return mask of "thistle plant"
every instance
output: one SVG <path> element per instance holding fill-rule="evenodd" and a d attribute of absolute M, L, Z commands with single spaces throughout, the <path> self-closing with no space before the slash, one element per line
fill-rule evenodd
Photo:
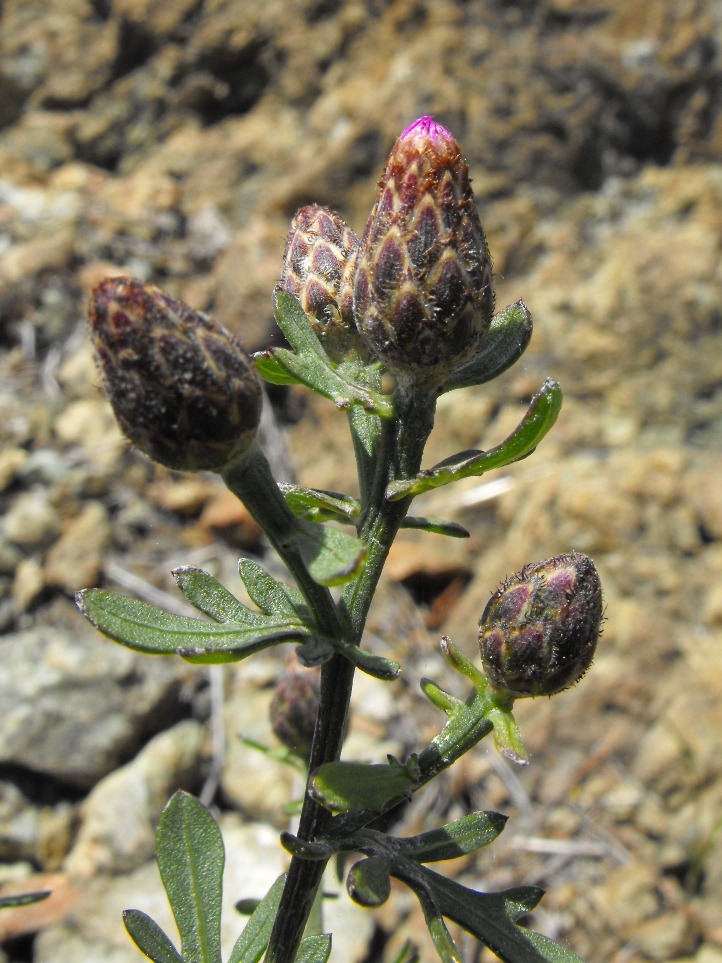
<path fill-rule="evenodd" d="M 577 960 L 573 952 L 518 924 L 543 894 L 531 885 L 493 894 L 474 891 L 430 869 L 429 864 L 465 856 L 491 843 L 504 828 L 504 815 L 479 811 L 414 837 L 396 837 L 370 825 L 417 792 L 491 733 L 499 750 L 517 763 L 526 763 L 526 752 L 512 711 L 515 699 L 556 693 L 580 680 L 592 661 L 602 618 L 601 588 L 594 564 L 575 552 L 530 565 L 495 592 L 480 619 L 478 665 L 446 636 L 440 643 L 449 676 L 468 691 L 462 699 L 432 680 L 422 680 L 422 694 L 443 713 L 436 737 L 406 758 L 363 763 L 341 759 L 354 672 L 368 673 L 386 686 L 398 677 L 402 666 L 366 647 L 363 628 L 389 550 L 400 528 L 415 528 L 435 537 L 468 537 L 458 523 L 408 514 L 416 495 L 513 463 L 531 453 L 555 423 L 563 397 L 556 381 L 544 381 L 515 432 L 494 447 L 451 454 L 436 466 L 421 467 L 437 401 L 443 393 L 489 382 L 519 359 L 532 337 L 531 314 L 521 300 L 494 314 L 491 259 L 471 189 L 467 166 L 451 133 L 427 116 L 405 129 L 392 149 L 366 229 L 360 240 L 335 212 L 313 205 L 299 210 L 291 226 L 274 301 L 276 319 L 290 347 L 269 348 L 252 358 L 218 323 L 150 285 L 124 278 L 107 279 L 92 294 L 89 318 L 102 384 L 124 433 L 146 455 L 174 469 L 215 471 L 255 517 L 289 574 L 277 580 L 254 561 L 240 560 L 239 571 L 250 605 L 199 568 L 181 567 L 172 575 L 201 618 L 181 617 L 101 589 L 86 590 L 77 597 L 81 610 L 103 634 L 138 651 L 178 656 L 197 664 L 239 662 L 266 648 L 294 644 L 296 653 L 272 703 L 273 730 L 307 762 L 307 779 L 297 831 L 280 836 L 290 858 L 289 869 L 260 901 L 233 949 L 228 963 L 328 960 L 332 945 L 316 911 L 324 869 L 332 858 L 354 856 L 346 887 L 354 901 L 371 909 L 387 900 L 392 877 L 411 888 L 419 902 L 440 960 L 462 960 L 446 924 L 453 920 L 506 961 Z M 124 923 L 138 946 L 155 963 L 220 963 L 220 891 L 224 852 L 218 828 L 206 809 L 188 794 L 175 795 L 161 818 L 157 839 L 158 863 L 180 933 L 181 950 L 140 910 L 128 910 Z M 329 400 L 348 421 L 359 479 L 356 495 L 276 482 L 257 438 L 261 402 L 260 377 L 275 385 L 302 385 Z"/>

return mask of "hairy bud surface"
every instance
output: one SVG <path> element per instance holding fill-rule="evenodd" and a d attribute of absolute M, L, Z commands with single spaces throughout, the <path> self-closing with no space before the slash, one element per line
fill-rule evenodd
<path fill-rule="evenodd" d="M 335 211 L 314 204 L 299 209 L 292 222 L 285 249 L 283 270 L 279 287 L 297 297 L 310 320 L 316 333 L 332 356 L 342 356 L 357 338 L 352 312 L 353 285 L 352 280 L 358 243 L 358 237 Z"/>
<path fill-rule="evenodd" d="M 418 380 L 439 380 L 470 356 L 489 327 L 493 313 L 492 263 L 472 192 L 467 165 L 452 134 L 430 117 L 422 117 L 401 133 L 390 154 L 380 185 L 377 200 L 365 229 L 358 254 L 354 284 L 353 313 L 358 330 L 373 352 L 396 372 L 409 372 Z"/>
<path fill-rule="evenodd" d="M 570 553 L 557 556 L 525 567 L 520 574 L 509 579 L 491 596 L 480 621 L 479 643 L 484 670 L 493 683 L 517 695 L 552 695 L 578 682 L 590 666 L 594 655 L 602 621 L 602 593 L 600 580 L 593 562 L 584 554 Z"/>
<path fill-rule="evenodd" d="M 104 280 L 92 293 L 89 308 L 90 332 L 104 389 L 120 427 L 131 442 L 152 459 L 176 470 L 220 470 L 243 454 L 255 438 L 261 414 L 261 386 L 250 356 L 230 333 L 211 318 L 174 299 L 159 288 L 134 279 L 114 278 Z"/>

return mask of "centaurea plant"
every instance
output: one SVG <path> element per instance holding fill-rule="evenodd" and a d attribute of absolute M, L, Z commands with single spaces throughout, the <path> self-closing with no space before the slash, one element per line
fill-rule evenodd
<path fill-rule="evenodd" d="M 558 383 L 545 380 L 515 432 L 493 448 L 452 454 L 434 467 L 421 467 L 439 396 L 493 379 L 518 360 L 531 338 L 531 315 L 521 300 L 494 314 L 492 262 L 472 192 L 467 164 L 448 129 L 424 116 L 402 132 L 391 151 L 373 209 L 361 239 L 334 212 L 314 204 L 298 211 L 288 237 L 280 281 L 274 294 L 275 317 L 290 346 L 270 348 L 251 359 L 234 337 L 214 321 L 154 287 L 129 278 L 108 278 L 93 293 L 88 317 L 103 386 L 125 435 L 145 454 L 175 470 L 216 472 L 251 512 L 287 569 L 288 581 L 277 580 L 255 562 L 241 559 L 238 569 L 251 605 L 244 604 L 207 572 L 184 566 L 173 573 L 180 590 L 203 617 L 181 617 L 98 588 L 79 593 L 80 610 L 107 636 L 136 650 L 178 656 L 197 664 L 239 662 L 266 648 L 294 643 L 297 672 L 287 675 L 273 703 L 274 732 L 307 761 L 307 780 L 297 832 L 280 837 L 291 858 L 288 871 L 257 904 L 227 963 L 327 960 L 333 945 L 316 912 L 323 873 L 330 859 L 355 854 L 346 889 L 355 902 L 373 908 L 387 899 L 392 877 L 411 888 L 421 905 L 435 949 L 443 962 L 463 959 L 445 921 L 454 921 L 506 961 L 577 961 L 573 952 L 517 924 L 543 895 L 535 886 L 498 893 L 476 892 L 431 870 L 428 864 L 465 856 L 492 842 L 504 828 L 505 816 L 482 810 L 414 837 L 396 837 L 371 826 L 491 734 L 505 756 L 521 764 L 527 757 L 512 711 L 516 698 L 553 694 L 579 681 L 592 661 L 602 617 L 601 584 L 591 559 L 573 552 L 530 565 L 493 594 L 479 623 L 480 669 L 445 636 L 440 645 L 450 674 L 463 679 L 469 695 L 460 699 L 429 679 L 422 682 L 422 692 L 446 717 L 436 737 L 407 757 L 366 764 L 341 759 L 354 672 L 361 671 L 388 685 L 402 667 L 365 647 L 364 625 L 389 550 L 401 527 L 422 529 L 439 538 L 469 535 L 456 523 L 408 514 L 417 495 L 509 464 L 532 453 L 557 419 L 562 397 Z M 126 927 L 139 948 L 156 963 L 221 963 L 220 902 L 224 850 L 217 825 L 199 801 L 182 792 L 172 798 L 159 823 L 157 860 L 180 933 L 180 951 L 154 921 L 137 909 L 125 912 Z M 256 437 L 261 408 L 260 377 L 275 385 L 302 385 L 329 400 L 348 420 L 358 475 L 358 495 L 277 483 Z M 300 666 L 320 666 L 320 683 L 300 684 Z M 416 959 L 411 947 L 401 959 Z"/>

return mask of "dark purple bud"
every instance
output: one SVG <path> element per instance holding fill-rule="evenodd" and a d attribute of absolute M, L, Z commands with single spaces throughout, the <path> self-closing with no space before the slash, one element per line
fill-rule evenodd
<path fill-rule="evenodd" d="M 484 671 L 494 684 L 518 696 L 552 695 L 577 683 L 591 666 L 602 622 L 602 591 L 599 577 L 593 562 L 586 555 L 569 552 L 525 567 L 520 574 L 509 579 L 491 596 L 479 624 L 479 641 Z"/>
<path fill-rule="evenodd" d="M 282 744 L 304 758 L 308 758 L 311 748 L 319 702 L 320 686 L 320 670 L 316 667 L 304 667 L 294 654 L 289 660 L 289 665 L 286 672 L 277 686 L 272 698 L 269 711 L 273 732 Z"/>
<path fill-rule="evenodd" d="M 174 299 L 160 289 L 132 278 L 109 278 L 92 291 L 89 307 L 90 332 L 103 387 L 121 428 L 130 441 L 150 458 L 178 471 L 220 470 L 243 455 L 255 439 L 261 412 L 261 386 L 250 356 L 231 334 L 211 318 Z"/>
<path fill-rule="evenodd" d="M 352 281 L 359 239 L 336 212 L 318 205 L 310 205 L 300 209 L 294 217 L 287 240 L 282 275 L 278 287 L 297 297 L 318 335 L 333 358 L 339 358 L 346 354 L 350 347 L 359 344 L 352 316 L 353 285 Z"/>
<path fill-rule="evenodd" d="M 401 133 L 392 150 L 380 184 L 378 197 L 362 239 L 356 263 L 353 308 L 355 324 L 375 355 L 398 373 L 409 372 L 417 382 L 438 382 L 471 355 L 487 331 L 493 314 L 492 263 L 474 200 L 467 165 L 452 134 L 430 117 L 422 117 Z"/>

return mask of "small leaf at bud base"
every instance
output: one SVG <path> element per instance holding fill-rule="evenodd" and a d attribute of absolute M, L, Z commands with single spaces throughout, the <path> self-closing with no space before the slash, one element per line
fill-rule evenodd
<path fill-rule="evenodd" d="M 352 309 L 353 288 L 352 282 L 359 239 L 336 212 L 316 204 L 300 208 L 294 218 L 287 238 L 282 275 L 278 288 L 295 296 L 310 319 L 313 329 L 333 359 L 337 360 L 346 355 L 351 347 L 361 347 L 353 320 Z"/>
<path fill-rule="evenodd" d="M 407 372 L 417 383 L 438 383 L 472 355 L 489 327 L 493 313 L 492 263 L 472 192 L 468 167 L 452 134 L 430 117 L 421 117 L 401 134 L 391 151 L 380 185 L 378 197 L 362 238 L 356 262 L 353 309 L 357 329 L 376 355 L 400 376 Z"/>
<path fill-rule="evenodd" d="M 172 298 L 158 287 L 128 278 L 108 278 L 92 292 L 89 307 L 90 333 L 103 386 L 119 425 L 130 441 L 150 458 L 178 471 L 220 470 L 245 454 L 256 436 L 261 411 L 261 387 L 251 359 L 235 338 L 213 319 Z"/>
<path fill-rule="evenodd" d="M 593 562 L 584 554 L 569 552 L 525 567 L 520 574 L 509 579 L 493 594 L 480 620 L 479 642 L 483 667 L 493 684 L 517 696 L 552 695 L 579 682 L 592 662 L 602 622 L 602 593 L 600 580 Z"/>

